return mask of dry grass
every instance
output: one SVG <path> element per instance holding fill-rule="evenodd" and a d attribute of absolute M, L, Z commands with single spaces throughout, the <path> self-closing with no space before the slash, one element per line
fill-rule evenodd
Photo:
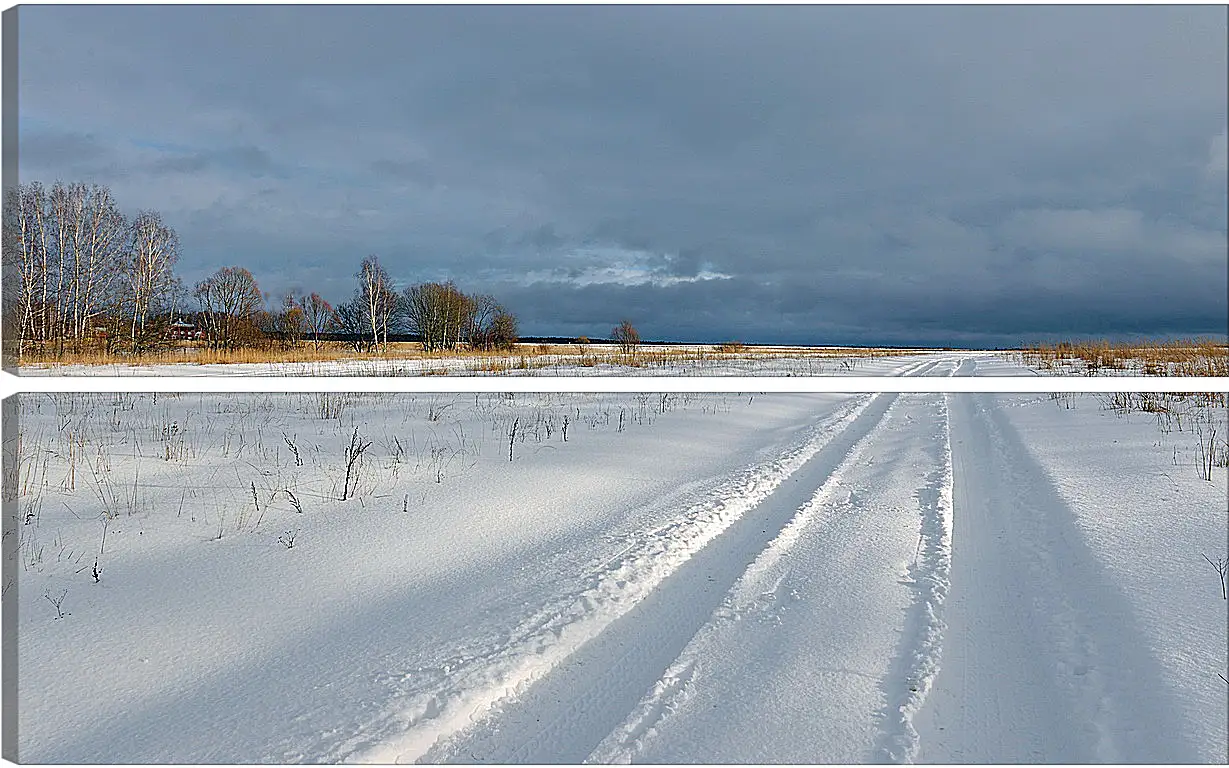
<path fill-rule="evenodd" d="M 644 345 L 627 354 L 614 344 L 553 344 L 535 343 L 518 344 L 509 353 L 466 349 L 426 352 L 415 342 L 390 343 L 385 350 L 359 353 L 340 343 L 326 343 L 318 350 L 309 345 L 291 349 L 249 348 L 226 351 L 209 349 L 188 342 L 167 350 L 137 355 L 108 353 L 100 349 L 56 354 L 25 353 L 21 365 L 85 365 L 260 364 L 395 360 L 470 360 L 463 369 L 472 372 L 495 373 L 513 369 L 528 370 L 560 365 L 591 367 L 601 364 L 639 368 L 736 359 L 783 359 L 869 358 L 905 354 L 912 350 L 881 348 L 851 349 L 773 346 L 757 347 L 733 341 L 717 345 L 666 346 Z M 426 375 L 448 375 L 448 367 L 425 369 Z"/>
<path fill-rule="evenodd" d="M 1155 417 L 1157 426 L 1163 434 L 1169 435 L 1174 432 L 1185 433 L 1195 444 L 1192 459 L 1201 480 L 1212 481 L 1216 478 L 1215 468 L 1229 467 L 1229 436 L 1226 432 L 1229 404 L 1229 394 L 1221 392 L 1138 393 L 1125 392 L 1095 395 L 1102 407 L 1122 416 L 1135 412 L 1151 414 Z M 1178 450 L 1174 448 L 1174 465 L 1180 464 Z"/>
<path fill-rule="evenodd" d="M 56 354 L 27 352 L 22 356 L 21 365 L 44 365 L 48 364 L 71 365 L 246 364 L 305 363 L 363 360 L 450 359 L 477 359 L 488 358 L 494 353 L 487 351 L 462 349 L 445 351 L 425 352 L 417 342 L 404 342 L 390 343 L 384 351 L 358 352 L 341 343 L 327 342 L 318 350 L 309 345 L 289 349 L 267 348 L 247 348 L 232 350 L 215 350 L 192 344 L 185 344 L 167 350 L 136 355 L 108 353 L 100 349 Z"/>
<path fill-rule="evenodd" d="M 1111 342 L 1107 341 L 1075 342 L 1063 342 L 1053 345 L 1036 345 L 1025 348 L 1022 352 L 1024 363 L 1039 369 L 1093 375 L 1103 371 L 1160 376 L 1190 376 L 1229 377 L 1229 344 L 1211 339 L 1186 339 L 1164 342 Z"/>
<path fill-rule="evenodd" d="M 246 348 L 226 351 L 214 350 L 191 344 L 184 344 L 170 349 L 136 355 L 109 353 L 103 350 L 86 350 L 59 354 L 28 352 L 22 355 L 21 364 L 39 365 L 48 364 L 81 365 L 228 364 L 294 362 L 325 362 L 337 360 L 378 358 L 380 355 L 356 353 L 338 344 L 328 344 L 317 350 L 310 346 L 292 349 Z"/>

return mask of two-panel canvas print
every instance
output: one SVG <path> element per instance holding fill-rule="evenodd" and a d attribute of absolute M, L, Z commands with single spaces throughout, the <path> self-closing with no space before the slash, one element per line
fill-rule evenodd
<path fill-rule="evenodd" d="M 7 761 L 41 764 L 497 763 L 501 764 L 1226 763 L 1229 759 L 1229 303 L 1226 9 L 1222 6 L 22 5 L 3 12 L 3 320 L 2 754 Z"/>

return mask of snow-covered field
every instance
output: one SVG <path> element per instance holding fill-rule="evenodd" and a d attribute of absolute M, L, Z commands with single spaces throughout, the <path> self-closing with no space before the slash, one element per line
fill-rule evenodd
<path fill-rule="evenodd" d="M 1229 469 L 1216 465 L 1210 481 L 1200 477 L 1198 436 L 1229 434 L 1225 408 L 1190 409 L 1180 430 L 1150 414 L 1115 415 L 1097 395 L 971 394 L 20 394 L 6 454 L 5 491 L 18 494 L 18 520 L 5 520 L 4 610 L 16 610 L 19 758 L 27 762 L 894 762 L 1227 762 L 1226 601 L 1208 558 L 1226 558 Z"/>
<path fill-rule="evenodd" d="M 474 376 L 555 376 L 578 377 L 605 376 L 898 376 L 913 372 L 922 363 L 939 362 L 941 367 L 929 375 L 979 375 L 978 368 L 988 366 L 996 371 L 993 375 L 1039 375 L 1019 361 L 1019 356 L 1006 353 L 957 351 L 919 351 L 907 354 L 882 355 L 817 348 L 760 348 L 749 354 L 716 354 L 708 347 L 673 345 L 652 348 L 632 366 L 619 362 L 618 356 L 540 355 L 473 357 L 397 358 L 300 363 L 268 363 L 128 365 L 22 365 L 21 375 L 40 376 L 387 376 L 461 375 Z M 577 362 L 587 357 L 588 365 Z"/>

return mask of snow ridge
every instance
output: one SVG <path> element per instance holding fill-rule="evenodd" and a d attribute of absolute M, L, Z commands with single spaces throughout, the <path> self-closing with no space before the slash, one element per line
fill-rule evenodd
<path fill-rule="evenodd" d="M 351 739 L 334 750 L 331 759 L 348 762 L 411 763 L 425 756 L 433 746 L 486 716 L 500 701 L 526 689 L 651 593 L 662 581 L 765 498 L 863 413 L 876 397 L 859 398 L 812 429 L 805 441 L 777 457 L 749 467 L 720 486 L 709 500 L 690 507 L 669 524 L 639 536 L 622 555 L 596 566 L 577 591 L 566 593 L 537 612 L 510 633 L 506 641 L 484 652 L 481 659 L 463 659 L 445 669 L 443 675 L 426 675 L 427 686 L 402 695 L 385 733 Z"/>
<path fill-rule="evenodd" d="M 950 587 L 953 493 L 953 469 L 947 396 L 942 401 L 942 424 L 937 443 L 942 448 L 940 465 L 928 475 L 926 484 L 916 492 L 921 514 L 921 526 L 916 561 L 908 567 L 908 580 L 916 594 L 902 633 L 901 652 L 894 666 L 894 672 L 885 684 L 888 701 L 880 716 L 880 737 L 872 762 L 911 763 L 916 759 L 919 747 L 919 737 L 913 722 L 914 716 L 923 705 L 939 670 L 945 624 L 942 618 L 943 609 Z"/>

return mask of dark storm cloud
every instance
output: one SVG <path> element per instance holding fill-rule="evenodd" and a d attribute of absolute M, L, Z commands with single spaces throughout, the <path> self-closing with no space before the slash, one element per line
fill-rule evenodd
<path fill-rule="evenodd" d="M 1011 343 L 1044 335 L 1226 332 L 1226 10 L 1213 7 L 462 7 L 207 7 L 27 7 L 21 9 L 21 165 L 23 178 L 72 178 L 111 184 L 125 206 L 159 208 L 181 233 L 185 277 L 237 262 L 251 266 L 267 289 L 306 288 L 339 300 L 349 295 L 359 259 L 376 252 L 401 283 L 451 278 L 467 288 L 495 292 L 518 312 L 527 333 L 601 335 L 625 316 L 657 338 Z"/>

